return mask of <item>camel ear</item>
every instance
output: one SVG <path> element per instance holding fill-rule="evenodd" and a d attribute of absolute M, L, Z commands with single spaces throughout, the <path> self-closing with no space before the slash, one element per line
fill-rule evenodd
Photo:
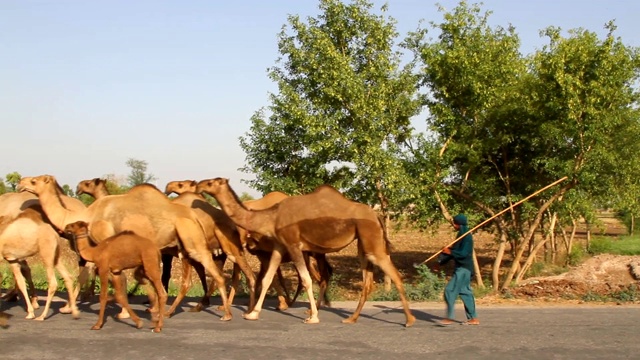
<path fill-rule="evenodd" d="M 52 176 L 48 175 L 45 175 L 44 178 L 44 183 L 48 184 L 49 183 L 52 181 Z"/>
<path fill-rule="evenodd" d="M 190 185 L 194 187 L 196 187 L 197 186 L 197 182 L 194 180 L 192 180 Z"/>
<path fill-rule="evenodd" d="M 99 185 L 101 181 L 101 179 L 99 178 L 94 178 L 94 183 L 95 185 Z"/>

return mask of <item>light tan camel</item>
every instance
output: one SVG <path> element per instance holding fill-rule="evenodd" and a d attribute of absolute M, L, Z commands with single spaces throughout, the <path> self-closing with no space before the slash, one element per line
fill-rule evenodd
<path fill-rule="evenodd" d="M 0 218 L 0 255 L 10 263 L 16 283 L 25 300 L 27 312 L 26 318 L 42 321 L 47 317 L 53 297 L 57 289 L 58 285 L 54 269 L 61 275 L 68 290 L 70 311 L 76 319 L 80 316 L 76 304 L 76 292 L 69 272 L 60 260 L 59 236 L 53 228 L 48 224 L 42 213 L 31 207 L 23 211 L 14 220 L 4 217 Z M 19 261 L 34 255 L 40 256 L 47 272 L 48 290 L 44 310 L 40 316 L 35 317 L 34 308 L 29 300 L 25 279 L 21 273 Z"/>
<path fill-rule="evenodd" d="M 90 329 L 99 330 L 103 325 L 108 293 L 109 275 L 115 291 L 115 297 L 122 307 L 127 309 L 137 328 L 141 328 L 143 324 L 141 320 L 130 307 L 123 285 L 124 281 L 121 277 L 122 271 L 128 269 L 136 269 L 136 278 L 141 282 L 148 278 L 150 282 L 148 294 L 152 300 L 154 318 L 153 321 L 154 325 L 153 332 L 160 332 L 163 326 L 164 310 L 167 300 L 167 294 L 161 282 L 160 252 L 155 243 L 151 240 L 140 236 L 131 231 L 124 231 L 106 239 L 96 245 L 92 245 L 88 233 L 88 224 L 82 221 L 78 221 L 67 225 L 64 230 L 76 250 L 83 258 L 96 264 L 99 274 L 101 283 L 99 316 L 97 323 Z"/>
<path fill-rule="evenodd" d="M 106 196 L 110 195 L 106 185 L 106 180 L 99 178 L 94 178 L 89 180 L 83 180 L 78 183 L 76 189 L 76 195 L 80 195 L 85 194 L 89 195 L 95 198 L 96 200 Z"/>
<path fill-rule="evenodd" d="M 82 220 L 89 224 L 89 236 L 98 243 L 122 231 L 130 230 L 143 237 L 153 240 L 159 250 L 180 247 L 180 254 L 201 263 L 208 274 L 212 276 L 218 286 L 224 309 L 224 314 L 220 319 L 226 321 L 231 320 L 232 316 L 227 298 L 224 278 L 212 259 L 212 254 L 205 239 L 203 227 L 194 211 L 182 205 L 171 202 L 161 191 L 149 184 L 138 185 L 125 194 L 107 196 L 97 200 L 82 211 L 72 211 L 64 207 L 60 200 L 61 189 L 54 176 L 43 175 L 35 177 L 24 177 L 18 185 L 19 191 L 26 191 L 37 194 L 44 211 L 55 226 L 63 230 L 67 224 Z"/>
<path fill-rule="evenodd" d="M 183 271 L 182 282 L 177 296 L 171 307 L 165 315 L 169 316 L 173 315 L 177 307 L 185 297 L 191 282 L 191 267 L 195 268 L 206 293 L 207 289 L 206 277 L 204 267 L 197 262 L 192 261 L 188 258 L 182 260 Z M 81 180 L 76 187 L 76 194 L 80 195 L 85 194 L 94 197 L 96 200 L 110 195 L 106 185 L 106 179 L 94 178 L 87 180 Z M 168 291 L 169 283 L 171 276 L 172 263 L 174 256 L 179 254 L 172 249 L 165 253 L 161 253 L 162 263 L 163 268 L 162 275 L 162 282 L 166 291 Z M 201 309 L 209 306 L 209 298 L 205 295 L 197 305 L 189 311 L 201 311 Z M 210 244 L 210 248 L 218 248 L 220 244 Z M 208 240 L 210 240 L 208 234 L 206 234 Z M 214 263 L 216 257 L 214 255 Z M 213 241 L 217 241 L 215 238 Z"/>
<path fill-rule="evenodd" d="M 0 196 L 0 216 L 4 216 L 10 219 L 16 218 L 20 213 L 29 208 L 33 208 L 42 213 L 42 209 L 38 197 L 33 194 L 26 192 L 19 192 L 17 193 L 6 193 Z M 27 264 L 26 260 L 20 260 L 21 271 L 28 285 L 32 306 L 36 309 L 40 308 L 35 293 L 35 288 L 33 284 L 30 268 Z M 71 209 L 79 210 L 85 207 L 83 203 L 77 199 L 61 194 L 60 197 L 65 206 Z M 2 297 L 9 300 L 20 293 L 17 284 L 12 291 Z M 71 308 L 69 303 L 62 307 L 59 311 L 66 314 L 71 313 Z M 47 220 L 47 224 L 53 228 L 57 233 L 60 229 L 55 228 Z"/>
<path fill-rule="evenodd" d="M 192 208 L 198 217 L 203 225 L 207 238 L 217 241 L 225 254 L 225 258 L 218 259 L 218 265 L 221 270 L 227 257 L 234 265 L 232 280 L 232 286 L 228 297 L 231 304 L 238 289 L 240 280 L 240 271 L 244 274 L 247 280 L 250 292 L 250 298 L 248 311 L 252 310 L 255 303 L 255 294 L 256 278 L 254 273 L 247 262 L 237 228 L 231 219 L 221 210 L 214 207 L 202 196 L 193 192 L 186 191 L 179 194 L 172 202 Z M 205 291 L 205 297 L 208 302 L 213 290 L 213 286 L 209 286 Z M 177 190 L 170 190 L 168 186 L 164 193 L 168 195 Z"/>
<path fill-rule="evenodd" d="M 339 251 L 357 239 L 359 256 L 363 275 L 363 286 L 356 310 L 344 323 L 355 323 L 372 288 L 373 274 L 371 265 L 376 264 L 391 278 L 397 289 L 403 305 L 406 318 L 405 326 L 410 327 L 415 321 L 415 317 L 411 314 L 401 278 L 390 257 L 388 239 L 378 216 L 369 206 L 346 199 L 340 192 L 327 185 L 318 187 L 315 191 L 309 194 L 289 197 L 271 208 L 258 211 L 247 210 L 228 184 L 228 179 L 216 178 L 198 182 L 197 192 L 204 192 L 214 196 L 223 209 L 237 225 L 250 231 L 275 238 L 275 244 L 268 271 L 263 280 L 263 287 L 255 307 L 245 318 L 253 320 L 258 320 L 268 285 L 271 281 L 284 253 L 288 252 L 297 268 L 308 296 L 310 305 L 310 315 L 304 323 L 319 323 L 318 313 L 312 290 L 311 278 L 304 260 L 303 251 L 326 253 Z"/>
<path fill-rule="evenodd" d="M 251 233 L 243 228 L 239 227 L 241 237 L 248 251 L 259 259 L 260 263 L 260 271 L 258 277 L 258 287 L 261 287 L 261 283 L 268 269 L 269 262 L 273 251 L 275 239 L 256 233 Z M 326 259 L 324 254 L 317 253 L 311 254 L 304 251 L 306 264 L 311 276 L 320 284 L 317 308 L 324 304 L 329 307 L 331 305 L 326 293 L 333 269 Z M 279 266 L 276 273 L 278 281 L 272 283 L 278 295 L 279 304 L 277 309 L 284 310 L 296 300 L 302 289 L 302 281 L 298 272 L 298 285 L 293 297 L 289 298 L 288 292 Z M 275 191 L 267 194 L 263 197 L 258 199 L 244 201 L 242 205 L 251 210 L 263 210 L 271 207 L 289 197 L 286 193 Z M 288 254 L 283 254 L 282 263 L 291 262 L 291 259 Z M 318 269 L 309 262 L 309 254 L 315 259 Z"/>

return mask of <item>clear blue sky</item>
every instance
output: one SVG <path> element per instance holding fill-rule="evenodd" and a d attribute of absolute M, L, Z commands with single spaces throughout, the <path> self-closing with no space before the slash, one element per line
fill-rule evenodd
<path fill-rule="evenodd" d="M 260 195 L 239 181 L 252 176 L 237 171 L 246 161 L 237 139 L 249 130 L 251 114 L 268 104 L 268 93 L 277 91 L 265 72 L 277 59 L 277 35 L 290 13 L 305 16 L 317 14 L 317 1 L 307 0 L 168 1 L 0 0 L 0 150 L 0 176 L 16 170 L 24 176 L 51 174 L 74 188 L 80 180 L 111 174 L 126 176 L 128 169 L 124 163 L 131 157 L 147 161 L 159 187 L 172 180 L 227 177 L 236 191 Z M 482 8 L 493 11 L 491 24 L 505 26 L 514 24 L 522 42 L 522 54 L 528 54 L 545 44 L 538 31 L 553 24 L 565 30 L 581 27 L 604 34 L 603 24 L 615 18 L 619 34 L 627 45 L 640 46 L 640 0 L 539 0 L 533 1 L 487 0 Z M 419 19 L 441 21 L 433 0 L 389 0 L 389 14 L 397 20 L 400 38 L 418 26 Z M 451 10 L 458 1 L 440 0 L 442 5 Z M 413 121 L 418 130 L 424 129 L 424 118 Z M 375 1 L 376 9 L 385 2 Z"/>

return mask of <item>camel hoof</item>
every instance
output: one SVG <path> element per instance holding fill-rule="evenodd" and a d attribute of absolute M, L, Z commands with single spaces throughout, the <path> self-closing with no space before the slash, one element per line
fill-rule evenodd
<path fill-rule="evenodd" d="M 161 332 L 161 328 L 153 328 L 152 331 L 152 333 L 159 333 Z"/>
<path fill-rule="evenodd" d="M 36 297 L 32 297 L 31 299 L 31 303 L 34 309 L 39 309 L 40 307 L 38 303 L 38 298 Z"/>
<path fill-rule="evenodd" d="M 202 304 L 198 303 L 197 305 L 193 307 L 188 310 L 190 312 L 200 312 L 204 309 L 203 308 Z"/>
<path fill-rule="evenodd" d="M 24 318 L 27 319 L 34 319 L 35 317 L 35 315 L 33 314 L 29 314 Z"/>
<path fill-rule="evenodd" d="M 128 319 L 130 318 L 130 314 L 126 311 L 122 311 L 122 312 L 116 315 L 117 318 L 122 320 L 123 319 Z"/>
<path fill-rule="evenodd" d="M 71 308 L 68 304 L 58 310 L 62 314 L 68 314 L 72 313 L 72 310 Z"/>
<path fill-rule="evenodd" d="M 406 327 L 410 327 L 414 324 L 416 319 L 415 316 L 412 316 L 408 318 L 406 323 L 405 326 Z"/>
<path fill-rule="evenodd" d="M 350 317 L 351 318 L 344 319 L 343 318 L 342 323 L 347 324 L 352 324 L 356 323 L 356 319 L 354 319 Z"/>
<path fill-rule="evenodd" d="M 221 311 L 225 310 L 225 307 L 223 305 L 219 305 L 216 309 L 216 310 Z"/>
<path fill-rule="evenodd" d="M 308 324 L 316 324 L 320 322 L 317 316 L 315 317 L 310 317 L 304 320 L 303 323 Z"/>
<path fill-rule="evenodd" d="M 45 317 L 44 316 L 40 316 L 34 319 L 36 321 L 44 321 L 45 319 Z"/>
<path fill-rule="evenodd" d="M 232 319 L 232 315 L 230 314 L 224 314 L 226 315 L 222 316 L 220 320 L 223 321 L 230 321 Z"/>
<path fill-rule="evenodd" d="M 136 328 L 141 329 L 143 326 L 143 321 L 139 320 L 141 321 L 137 321 L 136 324 Z"/>
<path fill-rule="evenodd" d="M 102 327 L 102 325 L 99 325 L 97 324 L 93 326 L 92 325 L 91 330 L 100 330 Z"/>
<path fill-rule="evenodd" d="M 252 312 L 245 314 L 243 314 L 243 318 L 247 320 L 258 320 L 259 318 L 259 312 L 253 311 Z"/>
<path fill-rule="evenodd" d="M 80 312 L 78 310 L 74 310 L 70 313 L 72 313 L 72 317 L 75 319 L 79 319 L 80 317 Z"/>

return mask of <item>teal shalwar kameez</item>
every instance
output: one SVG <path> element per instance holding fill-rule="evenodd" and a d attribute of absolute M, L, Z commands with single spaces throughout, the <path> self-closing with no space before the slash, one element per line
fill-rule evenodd
<path fill-rule="evenodd" d="M 471 234 L 469 233 L 450 247 L 451 255 L 444 254 L 439 263 L 444 264 L 453 259 L 455 263 L 455 270 L 445 289 L 444 294 L 445 301 L 447 305 L 447 316 L 450 320 L 455 318 L 455 301 L 459 295 L 464 305 L 465 313 L 467 320 L 473 319 L 477 318 L 474 295 L 470 285 L 474 270 L 473 257 L 473 239 Z M 457 236 L 457 238 L 468 231 L 467 220 L 463 214 L 459 214 L 454 217 L 454 223 L 460 225 Z"/>

